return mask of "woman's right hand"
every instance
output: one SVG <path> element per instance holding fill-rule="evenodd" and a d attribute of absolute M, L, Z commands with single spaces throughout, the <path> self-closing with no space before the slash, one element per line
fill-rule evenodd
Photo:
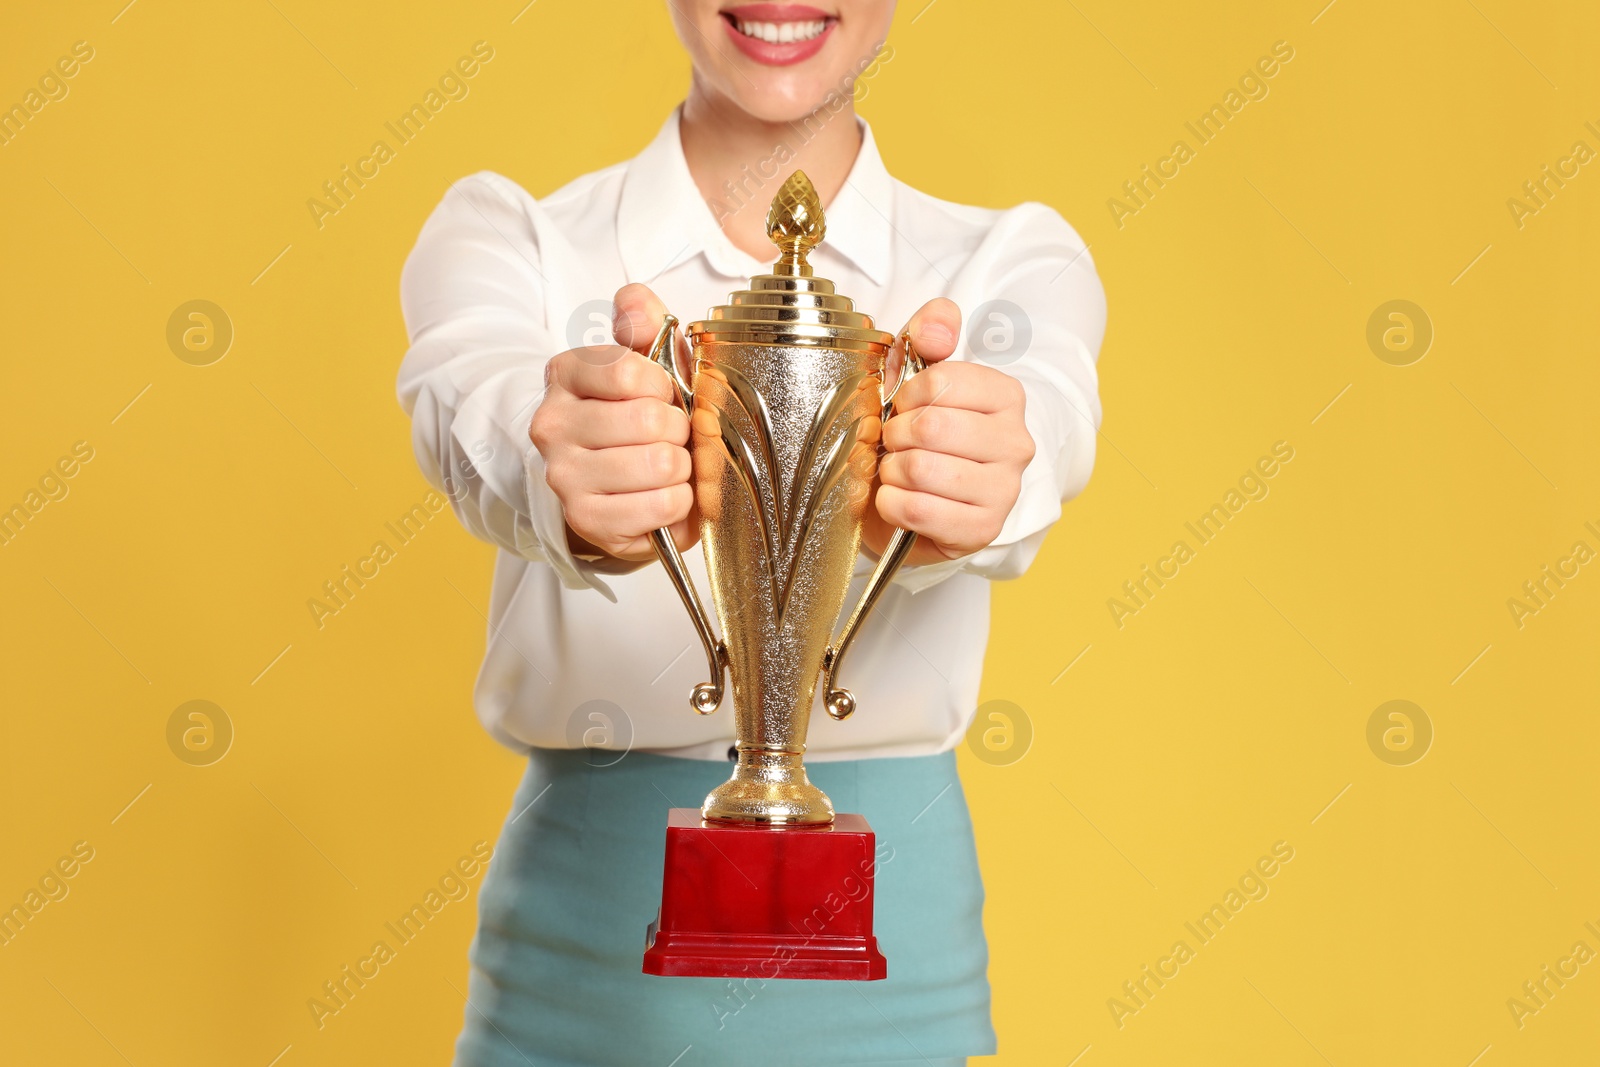
<path fill-rule="evenodd" d="M 572 548 L 581 554 L 603 553 L 619 560 L 641 563 L 655 558 L 649 532 L 668 526 L 680 549 L 688 548 L 699 536 L 690 481 L 689 420 L 676 403 L 675 389 L 665 370 L 645 358 L 667 311 L 665 305 L 643 284 L 629 284 L 614 297 L 614 345 L 578 348 L 559 353 L 546 367 L 546 392 L 530 423 L 529 436 L 544 460 L 546 481 L 562 503 Z"/>

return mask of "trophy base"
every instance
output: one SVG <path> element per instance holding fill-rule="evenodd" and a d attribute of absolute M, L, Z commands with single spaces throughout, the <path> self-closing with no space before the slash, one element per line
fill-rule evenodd
<path fill-rule="evenodd" d="M 875 980 L 886 978 L 887 966 L 873 933 L 875 836 L 863 816 L 841 813 L 829 825 L 769 827 L 706 822 L 696 809 L 682 808 L 669 811 L 661 909 L 647 930 L 643 972 L 651 975 L 772 979 Z"/>

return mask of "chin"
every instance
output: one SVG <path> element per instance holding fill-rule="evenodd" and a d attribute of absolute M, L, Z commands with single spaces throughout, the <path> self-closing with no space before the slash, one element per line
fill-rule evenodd
<path fill-rule="evenodd" d="M 787 123 L 801 120 L 829 102 L 829 91 L 839 89 L 835 85 L 813 78 L 762 78 L 754 75 L 764 72 L 750 72 L 754 87 L 736 76 L 731 96 L 735 103 L 749 115 L 768 123 Z"/>

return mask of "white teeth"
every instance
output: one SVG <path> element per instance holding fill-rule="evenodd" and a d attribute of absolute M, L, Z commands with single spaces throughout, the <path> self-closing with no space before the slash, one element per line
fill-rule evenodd
<path fill-rule="evenodd" d="M 738 21 L 735 26 L 742 34 L 774 44 L 802 42 L 814 39 L 822 34 L 828 25 L 825 19 L 806 22 L 792 22 L 780 23 Z"/>

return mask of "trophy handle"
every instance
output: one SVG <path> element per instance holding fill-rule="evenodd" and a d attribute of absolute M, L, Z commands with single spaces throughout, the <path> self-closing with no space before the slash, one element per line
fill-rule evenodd
<path fill-rule="evenodd" d="M 856 698 L 849 690 L 836 685 L 839 665 L 860 627 L 890 583 L 914 545 L 917 534 L 897 527 L 892 534 L 863 592 L 861 599 L 846 623 L 837 641 L 826 650 L 823 663 L 822 679 L 825 709 L 831 718 L 840 721 L 850 716 L 856 708 Z M 890 416 L 894 399 L 902 387 L 912 376 L 926 367 L 926 361 L 916 353 L 908 332 L 900 335 L 903 357 L 898 378 L 894 386 L 883 399 L 881 419 L 886 422 Z"/>
<path fill-rule="evenodd" d="M 667 528 L 651 531 L 650 538 L 656 553 L 686 608 L 705 652 L 711 681 L 697 684 L 691 692 L 690 704 L 699 714 L 706 715 L 716 711 L 723 697 L 723 679 L 726 662 L 726 648 L 716 637 L 709 618 L 698 596 L 682 555 Z M 673 384 L 678 406 L 690 417 L 693 413 L 693 393 L 691 385 L 680 373 L 676 364 L 674 344 L 677 318 L 667 313 L 646 357 L 665 370 Z"/>

